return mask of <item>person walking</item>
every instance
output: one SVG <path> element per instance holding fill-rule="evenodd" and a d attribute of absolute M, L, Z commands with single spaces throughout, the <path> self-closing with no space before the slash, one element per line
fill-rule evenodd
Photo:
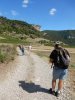
<path fill-rule="evenodd" d="M 21 47 L 22 55 L 26 54 L 25 53 L 25 50 L 23 44 Z"/>
<path fill-rule="evenodd" d="M 52 62 L 53 69 L 53 73 L 52 84 L 52 88 L 49 89 L 49 92 L 54 95 L 58 97 L 60 94 L 63 87 L 63 81 L 66 77 L 68 72 L 68 68 L 70 61 L 70 55 L 68 51 L 62 47 L 60 46 L 60 42 L 56 42 L 54 48 L 54 49 L 51 53 L 49 57 L 50 59 L 51 64 Z M 56 92 L 55 90 L 56 86 L 56 82 L 58 78 L 59 79 L 58 84 L 58 88 Z"/>

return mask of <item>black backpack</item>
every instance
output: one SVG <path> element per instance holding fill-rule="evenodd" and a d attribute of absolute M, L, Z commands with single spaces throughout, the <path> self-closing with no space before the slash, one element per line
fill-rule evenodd
<path fill-rule="evenodd" d="M 70 56 L 67 50 L 65 49 L 61 49 L 63 50 L 58 50 L 57 53 L 57 61 L 56 61 L 58 66 L 63 69 L 67 69 L 70 63 Z"/>

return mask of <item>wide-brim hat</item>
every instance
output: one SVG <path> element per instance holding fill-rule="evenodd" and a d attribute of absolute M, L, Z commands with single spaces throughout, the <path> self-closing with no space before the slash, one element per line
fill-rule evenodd
<path fill-rule="evenodd" d="M 58 40 L 57 42 L 56 40 L 55 45 L 60 45 L 61 44 Z"/>

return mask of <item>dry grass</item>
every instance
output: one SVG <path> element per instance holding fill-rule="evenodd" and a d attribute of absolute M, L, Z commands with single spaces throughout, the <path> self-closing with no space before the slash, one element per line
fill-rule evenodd
<path fill-rule="evenodd" d="M 9 62 L 10 60 L 14 60 L 14 56 L 16 52 L 16 50 L 14 46 L 12 45 L 0 45 L 0 63 Z"/>
<path fill-rule="evenodd" d="M 50 53 L 53 49 L 53 47 L 40 45 L 41 46 L 38 46 L 32 47 L 32 51 L 36 53 L 40 56 L 43 57 L 47 57 L 48 58 L 50 54 Z M 71 58 L 71 64 L 74 68 L 75 64 L 75 48 L 65 48 L 70 52 Z"/>

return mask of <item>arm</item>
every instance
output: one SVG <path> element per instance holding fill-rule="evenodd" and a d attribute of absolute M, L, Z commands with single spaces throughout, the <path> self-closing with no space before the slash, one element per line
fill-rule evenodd
<path fill-rule="evenodd" d="M 53 59 L 51 57 L 49 60 L 49 63 L 53 63 Z"/>
<path fill-rule="evenodd" d="M 49 62 L 52 63 L 54 62 L 54 57 L 55 53 L 54 55 L 54 50 L 53 50 L 50 55 L 49 58 Z"/>

